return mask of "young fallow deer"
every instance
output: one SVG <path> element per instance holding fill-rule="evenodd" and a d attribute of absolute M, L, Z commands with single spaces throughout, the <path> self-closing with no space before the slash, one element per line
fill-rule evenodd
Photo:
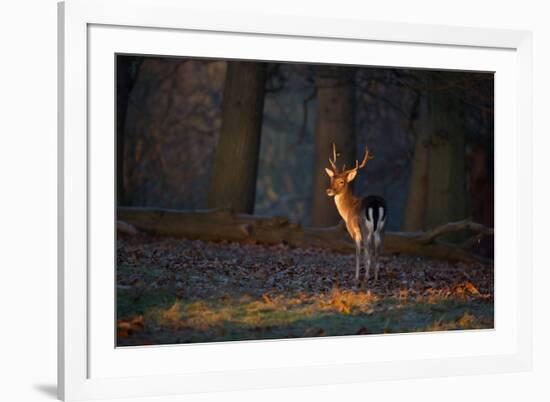
<path fill-rule="evenodd" d="M 347 230 L 356 245 L 356 272 L 355 281 L 359 282 L 360 272 L 360 257 L 362 245 L 364 250 L 365 280 L 369 279 L 370 266 L 374 263 L 375 275 L 375 282 L 378 278 L 379 264 L 378 258 L 383 245 L 384 231 L 387 214 L 386 201 L 380 196 L 371 196 L 361 199 L 354 195 L 350 187 L 350 183 L 356 176 L 359 169 L 363 168 L 372 157 L 366 148 L 364 158 L 360 165 L 357 160 L 354 168 L 345 171 L 345 166 L 340 172 L 336 165 L 336 145 L 332 146 L 333 159 L 328 158 L 332 168 L 324 168 L 330 179 L 330 186 L 326 191 L 328 196 L 333 196 L 338 212 L 345 222 Z"/>

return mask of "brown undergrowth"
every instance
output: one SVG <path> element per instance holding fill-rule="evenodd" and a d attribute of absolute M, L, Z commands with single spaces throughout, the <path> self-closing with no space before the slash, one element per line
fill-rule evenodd
<path fill-rule="evenodd" d="M 251 244 L 219 243 L 141 236 L 118 238 L 117 263 L 117 345 L 139 345 L 284 338 L 493 328 L 493 268 L 479 264 L 453 263 L 401 256 L 383 257 L 380 281 L 363 283 L 357 288 L 354 283 L 354 257 L 316 249 L 293 249 L 286 246 L 266 246 Z"/>

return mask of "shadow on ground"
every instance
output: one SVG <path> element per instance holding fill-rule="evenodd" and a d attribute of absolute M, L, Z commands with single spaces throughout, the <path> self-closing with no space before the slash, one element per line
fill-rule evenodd
<path fill-rule="evenodd" d="M 119 346 L 311 337 L 493 328 L 493 267 L 476 264 L 455 263 L 402 256 L 383 257 L 380 281 L 364 283 L 360 289 L 354 288 L 353 256 L 315 249 L 293 249 L 286 246 L 269 246 L 217 243 L 161 238 L 139 237 L 118 240 L 117 262 L 117 342 Z"/>

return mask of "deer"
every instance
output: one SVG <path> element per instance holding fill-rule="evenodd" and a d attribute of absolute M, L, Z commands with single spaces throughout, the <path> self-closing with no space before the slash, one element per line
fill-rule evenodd
<path fill-rule="evenodd" d="M 356 256 L 356 265 L 355 282 L 358 283 L 360 278 L 360 263 L 361 249 L 364 249 L 365 281 L 369 280 L 370 265 L 374 265 L 374 281 L 378 281 L 379 267 L 379 256 L 383 247 L 384 235 L 384 228 L 387 216 L 387 209 L 385 199 L 379 196 L 373 195 L 361 199 L 353 194 L 350 183 L 354 180 L 359 170 L 365 167 L 366 163 L 374 157 L 369 154 L 368 146 L 365 150 L 365 155 L 360 165 L 357 159 L 354 167 L 345 171 L 345 164 L 340 171 L 336 164 L 336 145 L 332 143 L 332 160 L 329 156 L 330 168 L 324 168 L 330 179 L 330 187 L 326 189 L 327 196 L 334 198 L 335 204 L 339 214 L 345 223 L 348 232 L 355 244 Z"/>

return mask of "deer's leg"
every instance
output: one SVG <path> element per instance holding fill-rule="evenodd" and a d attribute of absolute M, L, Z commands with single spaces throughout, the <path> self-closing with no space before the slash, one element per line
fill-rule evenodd
<path fill-rule="evenodd" d="M 369 281 L 370 275 L 370 268 L 372 264 L 373 257 L 371 247 L 372 249 L 371 243 L 372 245 L 372 234 L 369 232 L 366 237 L 364 241 L 365 265 L 365 280 Z"/>
<path fill-rule="evenodd" d="M 384 211 L 381 206 L 379 209 L 379 217 L 377 228 L 374 234 L 374 243 L 375 265 L 375 280 L 379 279 L 378 278 L 379 268 L 379 256 L 381 252 L 383 246 L 384 234 L 385 218 L 379 218 L 383 216 L 384 216 Z"/>
<path fill-rule="evenodd" d="M 355 281 L 358 282 L 359 282 L 360 269 L 360 259 L 361 245 L 361 241 L 360 239 L 356 239 L 355 241 L 356 251 L 356 270 Z"/>
<path fill-rule="evenodd" d="M 380 234 L 377 230 L 374 235 L 374 255 L 375 275 L 375 281 L 379 280 L 378 279 L 379 269 L 379 254 L 381 243 L 381 239 Z"/>
<path fill-rule="evenodd" d="M 365 264 L 365 269 L 366 271 L 365 276 L 365 280 L 369 281 L 370 273 L 370 268 L 372 261 L 372 242 L 373 224 L 372 209 L 370 208 L 365 214 L 364 240 Z"/>

